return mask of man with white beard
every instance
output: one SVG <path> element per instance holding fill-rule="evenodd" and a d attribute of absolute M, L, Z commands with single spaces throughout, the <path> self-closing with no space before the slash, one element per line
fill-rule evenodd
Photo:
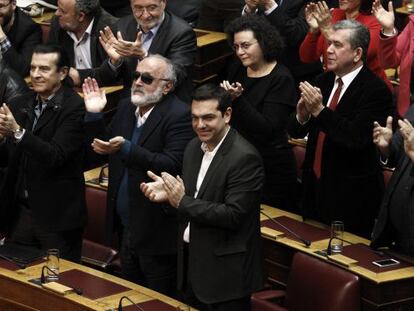
<path fill-rule="evenodd" d="M 181 173 L 183 153 L 187 143 L 193 136 L 189 106 L 180 100 L 172 93 L 176 79 L 174 67 L 169 60 L 159 55 L 151 55 L 139 62 L 134 75 L 130 99 L 119 103 L 117 111 L 110 124 L 105 128 L 102 111 L 106 103 L 105 93 L 99 89 L 97 82 L 93 79 L 85 79 L 83 89 L 86 109 L 85 126 L 94 152 L 103 155 L 108 155 L 109 162 L 108 213 L 107 225 L 108 243 L 115 230 L 121 238 L 121 255 L 122 273 L 125 278 L 170 296 L 175 296 L 176 282 L 177 222 L 175 209 L 167 204 L 151 203 L 142 193 L 139 188 L 140 183 L 149 181 L 147 170 L 159 173 L 166 171 L 175 176 Z"/>

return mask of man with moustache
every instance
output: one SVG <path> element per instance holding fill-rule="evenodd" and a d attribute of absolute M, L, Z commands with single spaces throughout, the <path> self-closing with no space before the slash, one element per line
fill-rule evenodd
<path fill-rule="evenodd" d="M 42 33 L 39 25 L 35 24 L 30 17 L 29 17 L 16 7 L 16 0 L 0 0 L 0 56 L 7 64 L 9 66 L 22 76 L 25 77 L 29 72 L 31 56 L 36 45 L 42 42 Z"/>
<path fill-rule="evenodd" d="M 192 89 L 192 84 L 190 73 L 196 54 L 196 36 L 191 27 L 183 20 L 171 14 L 165 10 L 167 0 L 131 0 L 132 15 L 120 19 L 115 27 L 114 34 L 108 26 L 101 34 L 100 40 L 109 57 L 109 61 L 104 62 L 101 66 L 94 71 L 93 75 L 100 85 L 113 85 L 114 81 L 122 79 L 127 90 L 132 84 L 133 74 L 138 62 L 148 55 L 153 54 L 159 54 L 170 59 L 174 63 L 177 73 L 177 88 L 174 92 L 181 99 L 189 102 Z M 80 77 L 74 71 L 71 75 L 76 84 Z"/>
<path fill-rule="evenodd" d="M 86 130 L 92 141 L 92 147 L 95 152 L 102 155 L 108 155 L 109 161 L 108 216 L 107 224 L 109 237 L 115 229 L 122 237 L 121 248 L 121 257 L 122 271 L 125 278 L 170 296 L 175 295 L 176 281 L 176 250 L 177 222 L 175 209 L 166 204 L 151 203 L 139 190 L 139 183 L 149 181 L 146 172 L 150 170 L 156 172 L 167 171 L 174 175 L 181 173 L 182 159 L 185 146 L 192 136 L 189 106 L 170 93 L 174 87 L 176 77 L 173 65 L 169 60 L 159 55 L 151 55 L 139 62 L 135 72 L 130 99 L 119 102 L 117 111 L 110 124 L 105 128 L 101 112 L 106 103 L 105 94 L 100 91 L 96 81 L 89 78 L 84 81 L 83 88 L 87 112 L 86 121 Z"/>
<path fill-rule="evenodd" d="M 49 35 L 48 42 L 62 45 L 70 59 L 70 66 L 79 70 L 80 77 L 82 81 L 87 77 L 91 75 L 90 69 L 100 66 L 107 58 L 107 54 L 103 49 L 99 42 L 99 32 L 106 26 L 112 27 L 118 20 L 112 16 L 101 8 L 98 0 L 58 0 L 57 4 L 58 8 L 55 15 L 52 20 Z"/>

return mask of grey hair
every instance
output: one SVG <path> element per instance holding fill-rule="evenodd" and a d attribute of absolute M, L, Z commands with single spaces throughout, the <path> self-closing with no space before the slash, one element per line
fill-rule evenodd
<path fill-rule="evenodd" d="M 353 20 L 342 20 L 333 25 L 333 30 L 335 31 L 343 29 L 351 30 L 349 38 L 349 42 L 352 49 L 362 48 L 362 55 L 361 60 L 362 58 L 363 63 L 366 63 L 367 57 L 367 53 L 370 40 L 370 34 L 368 28 L 364 25 L 357 21 Z"/>
<path fill-rule="evenodd" d="M 78 12 L 82 12 L 86 15 L 90 17 L 92 17 L 96 15 L 100 8 L 100 1 L 98 0 L 76 0 L 75 3 L 75 7 Z"/>
<path fill-rule="evenodd" d="M 163 78 L 169 80 L 173 83 L 173 88 L 175 87 L 177 80 L 177 76 L 176 67 L 174 63 L 169 59 L 159 54 L 152 54 L 146 57 L 149 58 L 154 58 L 163 61 L 166 65 L 166 69 Z"/>

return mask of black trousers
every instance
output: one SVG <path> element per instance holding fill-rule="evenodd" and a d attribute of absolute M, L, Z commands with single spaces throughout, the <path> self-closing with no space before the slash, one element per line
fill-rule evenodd
<path fill-rule="evenodd" d="M 9 240 L 11 242 L 34 247 L 44 250 L 51 249 L 59 249 L 60 257 L 61 258 L 75 262 L 80 262 L 81 258 L 83 228 L 78 228 L 71 230 L 55 232 L 47 230 L 38 224 L 36 222 L 31 210 L 23 205 L 19 205 L 19 217 L 14 225 L 10 235 Z"/>

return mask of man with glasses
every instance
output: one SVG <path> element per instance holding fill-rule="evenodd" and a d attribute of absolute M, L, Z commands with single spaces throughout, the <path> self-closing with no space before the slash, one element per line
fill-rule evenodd
<path fill-rule="evenodd" d="M 60 44 L 65 50 L 69 57 L 71 67 L 78 69 L 82 80 L 91 75 L 90 69 L 101 65 L 107 59 L 107 55 L 99 43 L 99 31 L 106 26 L 112 27 L 118 20 L 112 16 L 101 8 L 98 0 L 58 0 L 57 4 L 58 6 L 55 16 L 52 20 L 49 36 L 49 43 Z"/>
<path fill-rule="evenodd" d="M 166 0 L 131 0 L 132 15 L 120 19 L 117 25 L 115 35 L 108 26 L 101 34 L 100 40 L 110 59 L 97 69 L 94 76 L 101 85 L 112 85 L 116 79 L 122 78 L 126 88 L 131 87 L 133 73 L 138 62 L 150 54 L 160 54 L 168 58 L 175 64 L 177 71 L 177 88 L 175 92 L 179 98 L 189 102 L 192 88 L 192 83 L 189 71 L 193 64 L 196 51 L 196 39 L 194 31 L 186 22 L 166 11 Z M 75 82 L 79 81 L 79 76 L 74 72 L 71 76 Z"/>
<path fill-rule="evenodd" d="M 42 33 L 39 25 L 35 24 L 30 17 L 23 13 L 20 9 L 16 9 L 16 0 L 0 0 L 0 58 L 3 58 L 7 65 L 24 77 L 28 75 L 30 66 L 30 62 L 33 51 L 37 44 L 41 43 L 42 37 Z"/>
<path fill-rule="evenodd" d="M 98 85 L 94 79 L 87 78 L 82 86 L 85 97 L 85 103 L 88 113 L 86 117 L 86 130 L 91 141 L 91 146 L 96 153 L 109 156 L 108 221 L 110 229 L 109 234 L 115 229 L 122 237 L 121 248 L 121 260 L 123 276 L 128 279 L 170 296 L 175 295 L 176 281 L 176 252 L 177 222 L 175 209 L 166 204 L 155 204 L 146 199 L 139 189 L 139 183 L 149 181 L 146 172 L 149 170 L 157 172 L 166 171 L 175 176 L 181 173 L 183 152 L 187 143 L 193 136 L 191 125 L 189 106 L 171 94 L 176 80 L 175 69 L 169 60 L 159 55 L 151 55 L 139 62 L 134 74 L 134 81 L 132 85 L 130 99 L 119 102 L 117 111 L 109 126 L 105 128 L 101 113 L 106 103 L 105 94 L 99 90 Z"/>

